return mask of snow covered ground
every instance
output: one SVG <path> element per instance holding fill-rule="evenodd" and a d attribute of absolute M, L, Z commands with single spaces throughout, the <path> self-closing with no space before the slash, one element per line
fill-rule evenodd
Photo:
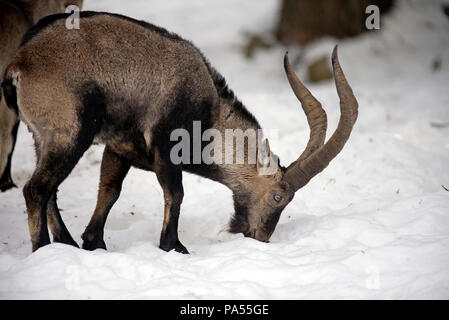
<path fill-rule="evenodd" d="M 335 42 L 340 44 L 340 61 L 359 101 L 359 118 L 348 144 L 328 168 L 300 191 L 284 212 L 269 244 L 224 232 L 233 210 L 231 192 L 217 183 L 186 174 L 184 178 L 185 195 L 180 222 L 180 239 L 192 254 L 167 253 L 157 248 L 163 213 L 163 198 L 155 175 L 134 168 L 125 181 L 121 197 L 112 210 L 107 224 L 105 238 L 109 250 L 90 252 L 54 243 L 31 254 L 24 200 L 20 188 L 0 194 L 0 299 L 55 299 L 206 299 L 230 299 L 377 298 L 382 299 L 449 298 L 449 193 L 442 186 L 449 187 L 449 19 L 441 11 L 441 1 L 400 1 L 396 12 L 381 19 L 382 29 L 352 40 L 325 39 L 314 44 L 305 53 L 304 62 L 329 54 Z M 243 60 L 240 50 L 246 31 L 269 31 L 275 23 L 279 4 L 278 0 L 250 1 L 150 1 L 86 0 L 85 9 L 117 12 L 158 24 L 193 41 L 227 79 L 234 91 L 265 128 L 279 130 L 279 140 L 271 146 L 285 165 L 295 159 L 306 143 L 309 133 L 305 117 L 286 80 L 282 66 L 282 57 L 286 49 L 280 46 L 259 52 L 252 61 Z M 95 146 L 89 150 L 60 189 L 59 202 L 67 226 L 78 243 L 95 205 L 102 146 Z M 21 188 L 34 170 L 34 157 L 31 136 L 22 125 L 13 165 L 13 176 Z M 339 116 L 338 100 L 333 81 L 308 86 L 327 110 L 329 121 L 329 133 L 335 129 Z M 303 64 L 296 69 L 301 76 L 305 74 Z M 435 60 L 440 62 L 440 69 L 434 70 Z M 288 48 L 293 56 L 299 51 L 294 48 Z"/>

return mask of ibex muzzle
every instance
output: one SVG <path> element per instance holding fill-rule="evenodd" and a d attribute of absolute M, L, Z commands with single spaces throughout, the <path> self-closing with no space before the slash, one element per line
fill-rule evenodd
<path fill-rule="evenodd" d="M 159 27 L 119 15 L 105 13 L 85 12 L 81 14 L 80 29 L 67 31 L 64 25 L 65 15 L 56 15 L 43 20 L 25 37 L 24 44 L 8 68 L 3 85 L 10 105 L 17 108 L 20 116 L 34 134 L 38 160 L 35 172 L 24 188 L 33 251 L 50 242 L 47 227 L 48 222 L 55 241 L 76 245 L 61 220 L 56 204 L 56 193 L 59 186 L 94 140 L 106 144 L 101 167 L 100 186 L 96 209 L 83 235 L 83 249 L 106 248 L 103 238 L 107 215 L 120 194 L 123 180 L 132 166 L 155 172 L 164 194 L 165 206 L 160 248 L 184 253 L 188 252 L 178 239 L 178 220 L 183 197 L 182 172 L 187 171 L 221 182 L 233 191 L 235 213 L 230 224 L 230 231 L 243 234 L 261 241 L 269 241 L 283 210 L 292 200 L 296 191 L 305 185 L 314 176 L 323 170 L 342 149 L 349 136 L 357 116 L 357 102 L 339 64 L 336 47 L 332 56 L 336 86 L 340 98 L 341 114 L 339 125 L 332 137 L 325 144 L 326 116 L 319 103 L 302 84 L 293 71 L 286 55 L 284 63 L 288 79 L 306 114 L 311 131 L 309 143 L 298 159 L 286 168 L 277 166 L 275 171 L 267 175 L 259 174 L 261 164 L 197 163 L 174 163 L 169 156 L 175 143 L 170 138 L 172 131 L 182 128 L 191 133 L 195 122 L 201 122 L 201 130 L 213 129 L 225 135 L 226 130 L 260 130 L 259 124 L 227 86 L 224 79 L 191 43 Z M 272 157 L 267 143 L 266 156 Z"/>

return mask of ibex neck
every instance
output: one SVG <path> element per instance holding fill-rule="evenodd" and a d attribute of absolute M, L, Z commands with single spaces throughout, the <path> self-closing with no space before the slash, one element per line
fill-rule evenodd
<path fill-rule="evenodd" d="M 214 113 L 213 120 L 209 129 L 203 131 L 203 135 L 207 140 L 203 139 L 202 151 L 202 164 L 187 166 L 187 170 L 202 176 L 219 182 L 225 185 L 232 190 L 240 190 L 243 185 L 249 185 L 257 173 L 256 159 L 257 147 L 257 138 L 260 133 L 260 127 L 257 121 L 236 98 L 231 101 L 222 99 L 221 103 Z"/>

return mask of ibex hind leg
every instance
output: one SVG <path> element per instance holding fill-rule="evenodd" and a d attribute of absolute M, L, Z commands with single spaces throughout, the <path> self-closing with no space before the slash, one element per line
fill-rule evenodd
<path fill-rule="evenodd" d="M 47 206 L 47 213 L 46 211 L 48 225 L 49 225 L 53 238 L 53 242 L 61 243 L 71 245 L 77 247 L 79 247 L 77 243 L 73 239 L 63 221 L 58 208 L 56 200 L 56 195 L 57 191 L 52 194 L 49 200 Z"/>
<path fill-rule="evenodd" d="M 103 96 L 97 87 L 89 86 L 82 90 L 82 104 L 78 116 L 80 127 L 75 132 L 58 128 L 39 134 L 34 134 L 38 159 L 36 169 L 31 178 L 23 190 L 27 207 L 29 226 L 33 251 L 49 243 L 49 236 L 47 226 L 48 222 L 55 237 L 55 241 L 59 241 L 77 246 L 73 240 L 63 222 L 57 209 L 56 198 L 51 199 L 56 193 L 59 185 L 64 181 L 79 160 L 92 143 L 95 136 L 101 128 L 101 121 L 104 110 L 104 101 Z"/>
<path fill-rule="evenodd" d="M 38 157 L 37 166 L 30 180 L 28 181 L 23 190 L 27 208 L 29 229 L 31 237 L 33 252 L 41 247 L 50 243 L 47 225 L 48 223 L 56 236 L 56 240 L 61 240 L 65 243 L 74 244 L 74 242 L 60 217 L 57 207 L 55 195 L 58 187 L 66 178 L 79 160 L 87 148 L 80 148 L 76 140 L 63 146 L 53 139 L 50 141 L 44 142 L 41 149 L 37 153 Z"/>

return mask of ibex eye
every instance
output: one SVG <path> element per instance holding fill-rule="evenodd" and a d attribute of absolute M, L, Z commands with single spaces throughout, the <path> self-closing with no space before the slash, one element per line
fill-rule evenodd
<path fill-rule="evenodd" d="M 273 197 L 276 202 L 280 202 L 282 200 L 282 196 L 281 196 L 277 194 L 276 193 Z"/>

